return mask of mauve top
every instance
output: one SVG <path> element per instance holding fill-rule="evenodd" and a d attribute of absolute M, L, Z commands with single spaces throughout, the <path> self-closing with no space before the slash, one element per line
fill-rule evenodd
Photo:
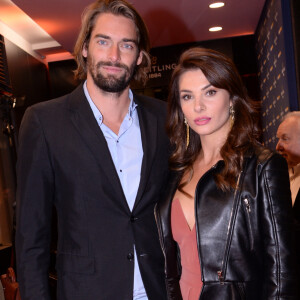
<path fill-rule="evenodd" d="M 201 276 L 201 272 L 198 253 L 197 246 L 196 235 L 196 231 L 195 224 L 191 230 L 185 218 L 180 202 L 178 198 L 175 198 L 172 203 L 171 218 L 171 224 L 172 232 L 174 240 L 178 243 L 180 250 L 181 264 L 182 268 L 182 272 L 180 282 L 180 286 L 183 300 L 199 300 L 201 290 L 202 286 Z"/>

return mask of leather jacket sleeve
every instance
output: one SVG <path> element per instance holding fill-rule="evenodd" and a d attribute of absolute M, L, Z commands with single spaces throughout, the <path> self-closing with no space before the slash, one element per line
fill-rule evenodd
<path fill-rule="evenodd" d="M 291 197 L 290 196 L 288 171 L 285 159 L 278 154 L 274 154 L 263 166 L 259 165 L 257 172 L 261 172 L 259 181 L 260 189 L 263 194 L 261 203 L 262 207 L 260 208 L 261 214 L 262 241 L 264 250 L 264 273 L 262 277 L 265 281 L 263 285 L 263 295 L 262 299 L 294 299 L 294 284 L 293 263 L 291 255 L 292 241 Z"/>
<path fill-rule="evenodd" d="M 154 212 L 157 225 L 159 233 L 159 237 L 162 249 L 165 259 L 165 281 L 168 299 L 169 300 L 182 300 L 179 282 L 180 276 L 180 271 L 178 265 L 178 250 L 177 243 L 173 240 L 171 232 L 171 226 L 165 226 L 166 224 L 161 220 L 171 220 L 164 214 L 170 214 L 170 209 L 171 201 L 163 203 L 158 203 L 155 207 Z M 160 207 L 162 206 L 170 206 L 168 207 Z"/>

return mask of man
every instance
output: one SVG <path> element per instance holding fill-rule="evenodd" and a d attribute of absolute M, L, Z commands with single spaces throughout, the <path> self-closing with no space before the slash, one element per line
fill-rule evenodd
<path fill-rule="evenodd" d="M 282 122 L 279 126 L 277 132 L 278 143 L 277 144 L 276 149 L 287 161 L 289 169 L 291 190 L 292 196 L 292 203 L 294 207 L 296 198 L 299 191 L 300 185 L 300 111 L 290 112 L 291 113 L 286 114 Z"/>
<path fill-rule="evenodd" d="M 300 111 L 295 111 L 286 114 L 282 122 L 279 126 L 277 132 L 278 143 L 277 144 L 276 149 L 287 161 L 289 169 L 290 181 L 292 200 L 294 221 L 295 243 L 295 249 L 298 265 L 296 274 L 299 274 L 300 264 Z M 300 293 L 299 283 L 298 285 L 299 293 Z M 298 282 L 300 279 L 299 275 L 298 276 Z"/>
<path fill-rule="evenodd" d="M 94 300 L 98 299 L 117 300 L 147 299 L 154 300 L 166 299 L 163 270 L 164 266 L 153 211 L 168 174 L 168 140 L 164 131 L 165 107 L 161 101 L 131 94 L 129 87 L 131 79 L 142 80 L 146 77 L 145 69 L 149 68 L 149 38 L 144 22 L 134 8 L 124 0 L 100 0 L 87 7 L 74 52 L 78 63 L 77 76 L 87 80 L 70 94 L 63 97 L 36 105 L 28 109 L 23 118 L 19 136 L 17 222 L 16 244 L 17 248 L 17 266 L 22 300 L 49 300 L 48 277 L 52 205 L 56 207 L 58 219 L 57 271 L 58 275 L 57 300 Z"/>

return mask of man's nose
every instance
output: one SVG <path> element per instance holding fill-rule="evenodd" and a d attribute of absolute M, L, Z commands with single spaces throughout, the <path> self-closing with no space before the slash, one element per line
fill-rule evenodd
<path fill-rule="evenodd" d="M 283 148 L 281 144 L 280 140 L 279 140 L 276 146 L 276 150 L 279 151 L 281 151 Z"/>
<path fill-rule="evenodd" d="M 109 55 L 109 59 L 112 61 L 118 61 L 120 57 L 120 54 L 118 45 L 112 45 L 110 48 Z"/>

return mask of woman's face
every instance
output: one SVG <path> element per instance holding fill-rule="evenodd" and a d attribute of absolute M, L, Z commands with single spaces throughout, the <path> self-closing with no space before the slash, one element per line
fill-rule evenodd
<path fill-rule="evenodd" d="M 227 90 L 217 88 L 211 85 L 203 73 L 200 69 L 187 71 L 180 76 L 179 81 L 179 92 L 181 107 L 184 115 L 191 129 L 198 133 L 201 139 L 205 136 L 211 136 L 224 139 L 230 130 L 230 118 L 229 111 L 231 103 L 230 96 Z"/>

